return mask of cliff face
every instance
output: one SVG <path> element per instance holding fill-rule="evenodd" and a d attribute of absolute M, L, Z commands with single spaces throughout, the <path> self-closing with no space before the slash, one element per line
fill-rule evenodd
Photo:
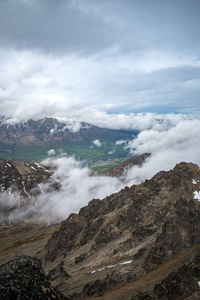
<path fill-rule="evenodd" d="M 179 163 L 172 171 L 159 173 L 150 180 L 136 186 L 127 187 L 118 193 L 112 195 L 101 201 L 97 199 L 93 200 L 77 214 L 70 215 L 67 220 L 62 222 L 59 230 L 52 235 L 46 246 L 46 268 L 53 274 L 52 281 L 56 280 L 59 287 L 66 295 L 71 295 L 78 299 L 90 296 L 99 296 L 109 291 L 133 282 L 137 282 L 145 276 L 166 265 L 165 277 L 171 273 L 175 265 L 167 265 L 177 256 L 176 272 L 181 276 L 183 272 L 181 268 L 187 259 L 191 258 L 189 253 L 183 261 L 183 251 L 188 251 L 200 243 L 200 205 L 198 200 L 200 187 L 200 172 L 199 167 L 191 163 Z M 156 289 L 162 293 L 164 277 L 160 275 L 155 281 L 158 285 Z M 188 272 L 192 273 L 192 263 L 188 263 Z M 136 290 L 131 289 L 130 295 L 137 296 Z M 70 275 L 67 279 L 63 277 L 63 271 Z M 196 290 L 198 290 L 197 276 L 194 280 L 196 284 Z M 61 272 L 58 264 L 62 264 L 62 272 Z M 159 297 L 154 293 L 150 297 Z M 171 280 L 169 275 L 167 282 Z M 114 299 L 118 299 L 116 295 Z"/>

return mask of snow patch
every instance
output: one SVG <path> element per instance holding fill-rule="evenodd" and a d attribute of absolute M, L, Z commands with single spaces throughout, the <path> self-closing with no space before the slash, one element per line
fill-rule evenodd
<path fill-rule="evenodd" d="M 105 267 L 98 269 L 99 272 L 105 269 Z"/>
<path fill-rule="evenodd" d="M 39 168 L 43 168 L 44 170 L 44 167 L 35 162 L 33 163 Z"/>
<path fill-rule="evenodd" d="M 123 265 L 129 264 L 133 262 L 133 260 L 128 260 L 130 261 L 127 261 L 120 263 L 106 266 L 101 268 L 97 270 L 93 270 L 93 271 L 89 273 L 92 274 L 93 274 L 97 272 L 104 271 L 102 270 L 113 268 L 118 266 Z"/>
<path fill-rule="evenodd" d="M 31 197 L 28 192 L 27 192 L 25 188 L 24 181 L 22 181 L 23 189 L 25 194 L 30 198 L 31 198 Z"/>
<path fill-rule="evenodd" d="M 197 184 L 197 182 L 194 178 L 192 181 L 192 184 Z"/>
<path fill-rule="evenodd" d="M 194 191 L 194 199 L 198 200 L 199 202 L 200 200 L 200 192 L 198 191 Z"/>
<path fill-rule="evenodd" d="M 130 261 L 126 261 L 119 264 L 122 265 L 129 264 L 133 262 L 133 260 L 128 260 Z"/>
<path fill-rule="evenodd" d="M 35 171 L 37 171 L 37 169 L 35 169 L 32 165 L 31 168 Z"/>
<path fill-rule="evenodd" d="M 107 266 L 108 270 L 110 268 L 113 268 L 117 266 L 116 264 L 112 265 Z"/>

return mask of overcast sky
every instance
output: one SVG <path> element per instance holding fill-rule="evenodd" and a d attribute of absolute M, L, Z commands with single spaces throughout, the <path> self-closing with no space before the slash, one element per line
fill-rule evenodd
<path fill-rule="evenodd" d="M 143 112 L 199 112 L 200 99 L 200 0 L 63 0 L 0 0 L 0 113 L 10 116 L 23 119 L 30 117 L 53 116 L 66 116 L 83 109 L 102 111 L 110 113 Z"/>

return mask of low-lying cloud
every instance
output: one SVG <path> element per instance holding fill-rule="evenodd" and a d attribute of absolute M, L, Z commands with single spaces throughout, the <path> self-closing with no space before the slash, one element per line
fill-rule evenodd
<path fill-rule="evenodd" d="M 200 119 L 192 120 L 184 119 L 186 120 L 180 120 L 176 125 L 171 127 L 164 130 L 158 130 L 154 129 L 142 131 L 137 137 L 137 138 L 130 142 L 129 146 L 133 154 L 141 154 L 146 152 L 150 152 L 151 156 L 143 166 L 142 168 L 135 167 L 130 170 L 127 175 L 128 178 L 134 177 L 137 173 L 137 182 L 141 182 L 143 180 L 147 178 L 151 178 L 153 175 L 161 170 L 168 170 L 174 167 L 174 165 L 182 161 L 188 162 L 192 162 L 200 165 L 200 156 L 199 152 L 200 146 Z"/>
<path fill-rule="evenodd" d="M 46 183 L 40 184 L 40 195 L 33 199 L 32 204 L 23 209 L 19 208 L 20 201 L 20 197 L 6 192 L 2 193 L 0 199 L 0 206 L 4 205 L 5 214 L 0 217 L 1 222 L 7 221 L 11 222 L 25 219 L 26 217 L 35 216 L 38 220 L 49 223 L 64 219 L 72 212 L 78 212 L 81 207 L 87 205 L 88 202 L 94 198 L 102 199 L 107 196 L 118 191 L 126 186 L 130 186 L 141 182 L 152 177 L 153 175 L 162 170 L 168 170 L 172 168 L 181 161 L 192 162 L 196 163 L 200 165 L 200 157 L 199 153 L 200 145 L 200 120 L 177 116 L 171 117 L 170 122 L 157 123 L 150 129 L 141 131 L 139 135 L 128 144 L 128 146 L 133 155 L 147 152 L 151 152 L 151 155 L 141 167 L 133 167 L 125 172 L 121 178 L 115 178 L 104 176 L 96 176 L 90 172 L 90 170 L 72 157 L 48 158 L 43 164 L 56 168 L 51 180 L 61 185 L 59 191 L 50 189 L 50 183 Z"/>

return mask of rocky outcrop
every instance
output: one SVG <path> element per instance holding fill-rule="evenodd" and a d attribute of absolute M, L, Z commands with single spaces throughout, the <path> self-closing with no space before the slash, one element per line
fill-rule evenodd
<path fill-rule="evenodd" d="M 47 182 L 49 183 L 48 188 L 50 190 L 54 190 L 59 189 L 59 185 L 56 181 L 51 178 L 53 171 L 48 168 L 41 165 L 37 163 L 23 162 L 24 161 L 6 160 L 0 159 L 0 224 L 4 224 L 13 223 L 12 214 L 19 215 L 34 200 L 36 196 L 43 192 L 42 188 L 40 184 Z M 15 221 L 18 219 L 14 217 Z M 22 217 L 19 221 L 24 218 Z M 16 211 L 16 214 L 13 213 Z"/>
<path fill-rule="evenodd" d="M 24 197 L 28 197 L 27 193 L 34 189 L 38 184 L 44 182 L 48 180 L 52 174 L 52 171 L 43 166 L 33 162 L 33 163 L 14 160 L 8 160 L 0 159 L 0 192 L 8 190 L 11 192 L 16 189 L 21 192 Z"/>
<path fill-rule="evenodd" d="M 62 295 L 58 290 L 51 286 L 48 279 L 43 270 L 41 262 L 37 259 L 25 256 L 22 256 L 4 265 L 0 266 L 0 300 L 7 300 L 18 299 L 22 300 L 28 299 L 32 300 L 37 299 L 51 300 L 49 299 L 60 300 L 65 300 L 69 299 Z"/>
<path fill-rule="evenodd" d="M 77 299 L 87 296 L 97 296 L 130 282 L 136 282 L 148 273 L 152 272 L 171 260 L 182 251 L 200 243 L 200 204 L 195 195 L 200 189 L 200 171 L 198 166 L 191 163 L 180 163 L 172 170 L 168 172 L 161 171 L 151 179 L 141 184 L 125 188 L 118 193 L 112 195 L 102 200 L 94 199 L 77 214 L 70 215 L 67 220 L 62 222 L 59 231 L 55 232 L 49 240 L 46 246 L 46 263 L 53 266 L 62 260 L 64 270 L 69 274 L 67 289 L 61 276 L 59 285 L 66 296 L 78 294 Z M 165 276 L 170 273 L 171 266 Z"/>

